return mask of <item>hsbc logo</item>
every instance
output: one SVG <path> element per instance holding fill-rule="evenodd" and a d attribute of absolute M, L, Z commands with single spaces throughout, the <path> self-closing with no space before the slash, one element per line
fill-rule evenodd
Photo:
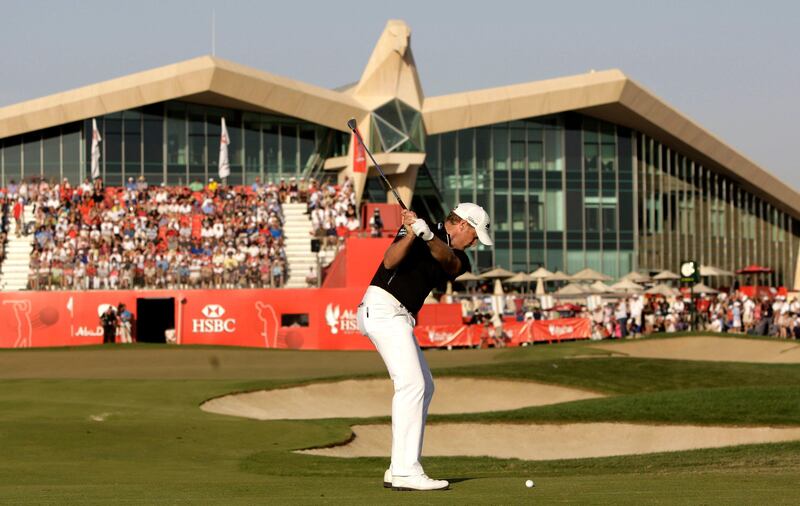
<path fill-rule="evenodd" d="M 357 318 L 356 311 L 348 310 L 341 311 L 340 305 L 328 304 L 326 308 L 325 315 L 326 322 L 329 327 L 332 334 L 338 334 L 340 331 L 344 333 L 353 333 L 358 332 Z"/>
<path fill-rule="evenodd" d="M 226 310 L 222 306 L 215 304 L 210 304 L 202 308 L 201 313 L 208 318 L 217 318 L 221 317 L 225 314 Z"/>
<path fill-rule="evenodd" d="M 192 331 L 195 333 L 233 333 L 236 329 L 236 322 L 234 318 L 223 319 L 222 317 L 227 313 L 223 306 L 216 304 L 208 304 L 202 308 L 201 312 L 205 319 L 202 318 L 192 319 Z"/>

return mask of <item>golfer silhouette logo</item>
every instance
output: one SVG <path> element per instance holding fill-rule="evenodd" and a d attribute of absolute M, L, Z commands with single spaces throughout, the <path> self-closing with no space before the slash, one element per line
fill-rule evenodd
<path fill-rule="evenodd" d="M 265 348 L 276 348 L 277 346 L 278 326 L 277 317 L 273 306 L 256 300 L 255 307 L 257 311 L 257 316 L 263 326 L 263 330 L 260 335 L 264 338 Z M 272 337 L 272 346 L 269 345 L 270 337 Z"/>
<path fill-rule="evenodd" d="M 16 319 L 17 331 L 17 338 L 14 344 L 14 348 L 26 348 L 32 346 L 32 327 L 31 314 L 32 305 L 30 300 L 7 300 L 2 302 L 11 306 Z"/>

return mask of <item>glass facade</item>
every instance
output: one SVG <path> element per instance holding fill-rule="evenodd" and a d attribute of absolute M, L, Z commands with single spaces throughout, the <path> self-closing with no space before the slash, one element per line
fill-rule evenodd
<path fill-rule="evenodd" d="M 732 271 L 754 263 L 776 269 L 772 283 L 789 284 L 793 283 L 800 233 L 800 222 L 755 195 L 747 191 L 734 181 L 698 163 L 643 134 L 636 134 L 636 167 L 639 234 L 638 264 L 651 269 L 669 269 L 677 272 L 676 268 L 683 260 L 690 260 Z"/>
<path fill-rule="evenodd" d="M 346 155 L 350 139 L 346 133 L 292 118 L 171 101 L 95 118 L 101 134 L 101 173 L 107 185 L 120 185 L 129 177 L 143 175 L 150 184 L 187 184 L 193 180 L 206 181 L 217 174 L 221 117 L 225 117 L 230 137 L 229 156 L 231 167 L 230 184 L 250 183 L 257 177 L 267 180 L 301 175 L 307 170 L 320 166 L 326 157 Z M 91 119 L 58 127 L 0 140 L 0 182 L 6 186 L 9 181 L 36 176 L 60 179 L 66 177 L 74 184 L 90 173 Z"/>
<path fill-rule="evenodd" d="M 488 210 L 493 221 L 494 247 L 473 249 L 473 263 L 480 269 L 497 266 L 528 273 L 540 266 L 572 273 L 588 267 L 616 278 L 632 270 L 677 270 L 681 261 L 690 260 L 732 271 L 754 262 L 776 269 L 772 284 L 792 283 L 800 238 L 800 221 L 746 190 L 734 180 L 641 133 L 576 113 L 564 113 L 426 136 L 420 114 L 396 99 L 378 108 L 372 115 L 372 146 L 376 152 L 399 151 L 427 152 L 426 165 L 420 168 L 414 203 L 426 215 L 437 219 L 461 201 L 474 201 Z M 143 175 L 150 184 L 184 184 L 217 176 L 221 117 L 226 117 L 230 140 L 231 184 L 251 183 L 257 176 L 266 181 L 300 175 L 321 165 L 327 157 L 347 155 L 350 135 L 293 118 L 171 101 L 95 118 L 102 136 L 101 172 L 108 185 L 118 185 L 131 176 Z M 0 140 L 0 185 L 37 175 L 78 182 L 90 172 L 91 119 Z M 385 191 L 377 180 L 369 179 L 364 197 L 385 201 Z"/>
<path fill-rule="evenodd" d="M 516 271 L 532 271 L 540 266 L 574 273 L 587 267 L 617 278 L 632 270 L 677 270 L 681 261 L 690 259 L 732 271 L 752 262 L 776 268 L 774 283 L 792 282 L 800 232 L 797 220 L 743 189 L 735 182 L 635 131 L 575 113 L 566 113 L 428 136 L 426 165 L 449 211 L 460 201 L 473 201 L 485 207 L 493 219 L 494 248 L 479 247 L 473 255 L 479 269 L 499 266 Z"/>
<path fill-rule="evenodd" d="M 392 100 L 376 109 L 371 116 L 371 125 L 370 152 L 423 152 L 425 135 L 421 114 L 400 100 Z"/>

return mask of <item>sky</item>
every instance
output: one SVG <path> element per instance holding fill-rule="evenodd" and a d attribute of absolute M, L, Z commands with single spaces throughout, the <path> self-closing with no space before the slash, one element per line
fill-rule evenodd
<path fill-rule="evenodd" d="M 404 19 L 412 29 L 411 45 L 425 95 L 431 96 L 616 68 L 799 192 L 800 158 L 793 154 L 798 144 L 800 109 L 800 27 L 800 1 L 640 1 L 606 0 L 602 1 L 474 0 L 335 1 L 153 0 L 122 1 L 114 0 L 0 0 L 0 107 L 211 53 L 212 47 L 212 11 L 215 19 L 216 56 L 258 69 L 329 88 L 357 81 L 388 19 Z"/>

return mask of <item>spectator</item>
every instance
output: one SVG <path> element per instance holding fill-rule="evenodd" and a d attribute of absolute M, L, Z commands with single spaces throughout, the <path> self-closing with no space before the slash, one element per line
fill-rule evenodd
<path fill-rule="evenodd" d="M 131 312 L 127 310 L 125 304 L 119 303 L 117 310 L 118 320 L 120 340 L 121 343 L 126 344 L 132 343 L 132 322 L 133 316 Z"/>
<path fill-rule="evenodd" d="M 378 208 L 375 208 L 369 224 L 371 237 L 381 237 L 383 232 L 383 222 Z"/>
<path fill-rule="evenodd" d="M 117 316 L 113 306 L 109 305 L 104 313 L 100 317 L 101 324 L 103 328 L 103 344 L 114 344 L 115 340 L 117 325 Z"/>

